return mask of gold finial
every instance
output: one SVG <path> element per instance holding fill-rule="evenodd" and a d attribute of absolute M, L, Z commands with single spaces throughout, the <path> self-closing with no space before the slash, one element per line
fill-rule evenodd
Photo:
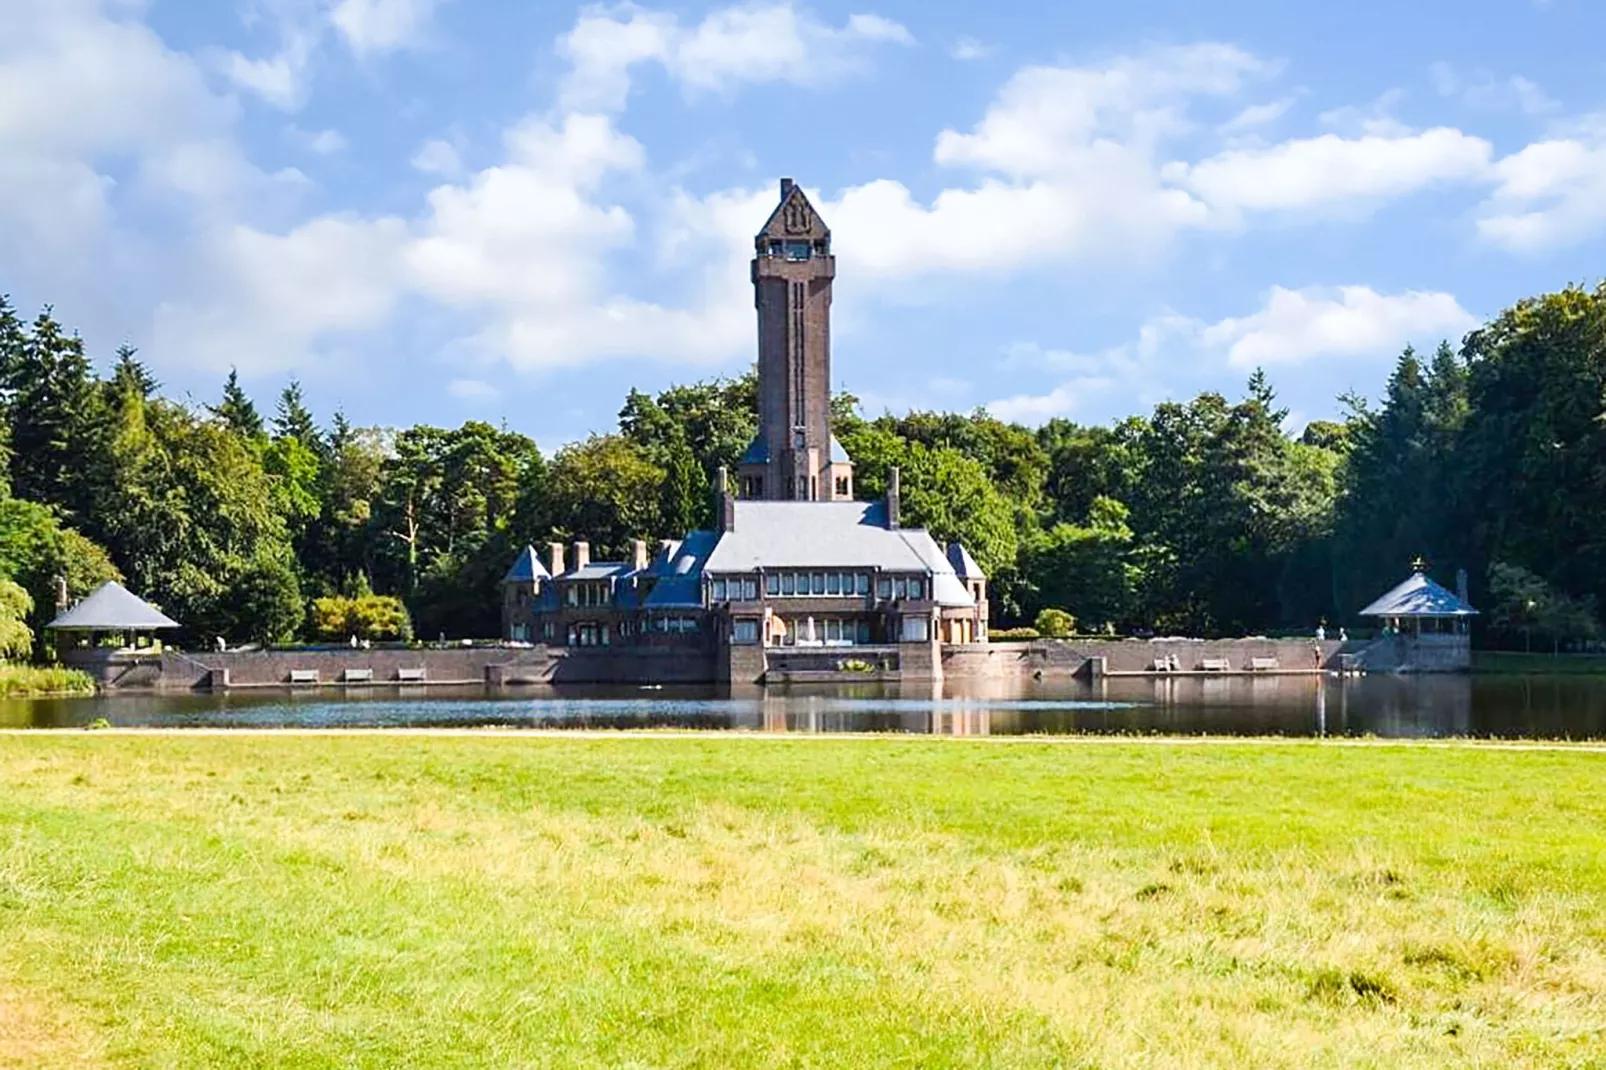
<path fill-rule="evenodd" d="M 1413 571 L 1417 573 L 1424 573 L 1427 567 L 1427 563 L 1423 557 L 1419 555 L 1412 562 Z"/>

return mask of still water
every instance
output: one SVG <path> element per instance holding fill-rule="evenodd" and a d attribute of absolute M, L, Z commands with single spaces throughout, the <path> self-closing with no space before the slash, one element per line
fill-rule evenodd
<path fill-rule="evenodd" d="M 1074 734 L 1275 735 L 1291 736 L 1362 735 L 1397 738 L 1470 737 L 1561 739 L 1606 739 L 1606 677 L 1568 676 L 1310 677 L 1111 679 L 1099 685 L 1082 682 L 953 683 L 946 687 L 866 685 L 772 689 L 544 687 L 506 690 L 395 688 L 170 695 L 126 694 L 78 699 L 11 700 L 0 702 L 0 727 L 81 728 L 103 719 L 116 727 L 371 727 L 682 728 L 776 732 L 880 732 L 967 735 Z"/>

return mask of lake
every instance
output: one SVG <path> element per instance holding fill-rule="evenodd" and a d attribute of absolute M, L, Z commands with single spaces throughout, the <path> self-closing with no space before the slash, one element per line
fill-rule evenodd
<path fill-rule="evenodd" d="M 83 728 L 103 719 L 117 727 L 363 727 L 681 728 L 775 732 L 882 732 L 959 735 L 1116 734 L 1335 736 L 1373 735 L 1388 738 L 1486 737 L 1544 739 L 1606 739 L 1606 676 L 1383 676 L 1347 678 L 1300 676 L 1132 679 L 995 683 L 955 682 L 946 687 L 867 685 L 773 688 L 534 687 L 489 691 L 482 688 L 364 688 L 181 694 L 117 694 L 87 698 L 0 701 L 0 728 Z"/>

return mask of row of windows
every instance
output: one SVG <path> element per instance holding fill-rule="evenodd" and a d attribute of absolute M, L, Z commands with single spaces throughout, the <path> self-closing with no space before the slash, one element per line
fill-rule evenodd
<path fill-rule="evenodd" d="M 869 573 L 821 572 L 780 572 L 767 574 L 764 580 L 765 594 L 770 597 L 827 596 L 864 597 L 870 594 L 872 583 Z M 874 585 L 876 596 L 883 599 L 920 599 L 925 597 L 926 585 L 921 577 L 889 576 L 876 576 Z M 739 579 L 716 579 L 711 582 L 711 600 L 716 603 L 728 601 L 753 600 L 757 597 L 756 580 L 743 578 Z"/>
<path fill-rule="evenodd" d="M 612 600 L 612 584 L 608 580 L 599 582 L 578 582 L 567 584 L 565 600 L 569 606 L 601 606 L 610 604 Z"/>
<path fill-rule="evenodd" d="M 687 616 L 655 617 L 648 623 L 621 622 L 618 626 L 618 635 L 622 639 L 632 634 L 644 634 L 650 631 L 661 634 L 693 634 L 700 630 L 697 618 Z M 580 623 L 569 625 L 567 629 L 567 646 L 610 646 L 613 633 L 610 624 Z M 544 627 L 544 636 L 550 640 L 553 635 L 553 625 L 548 621 Z"/>

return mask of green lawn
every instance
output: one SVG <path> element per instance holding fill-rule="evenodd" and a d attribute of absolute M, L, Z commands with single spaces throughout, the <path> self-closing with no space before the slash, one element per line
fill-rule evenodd
<path fill-rule="evenodd" d="M 883 739 L 60 734 L 0 736 L 0 1066 L 597 1066 L 1606 1067 L 1606 754 L 1584 750 L 1309 743 L 1025 742 Z"/>
<path fill-rule="evenodd" d="M 1606 654 L 1554 654 L 1548 651 L 1522 652 L 1492 651 L 1474 651 L 1472 657 L 1473 672 L 1489 674 L 1563 674 L 1606 675 Z"/>

